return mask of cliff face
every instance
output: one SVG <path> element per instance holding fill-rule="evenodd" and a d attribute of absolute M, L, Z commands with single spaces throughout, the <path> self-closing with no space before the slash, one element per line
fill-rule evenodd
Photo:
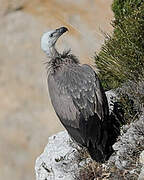
<path fill-rule="evenodd" d="M 90 56 L 92 56 L 96 50 L 99 50 L 104 39 L 103 35 L 100 31 L 107 32 L 112 32 L 112 27 L 110 23 L 112 19 L 112 15 L 111 6 L 112 0 L 108 0 L 107 2 L 98 0 L 97 2 L 85 0 L 83 1 L 81 0 L 76 2 L 71 0 L 65 0 L 62 2 L 59 0 L 48 0 L 34 1 L 34 0 L 29 3 L 25 3 L 25 12 L 29 13 L 33 15 L 42 21 L 47 27 L 45 30 L 56 28 L 61 26 L 65 26 L 69 28 L 69 34 L 63 38 L 60 42 L 59 48 L 63 50 L 63 43 L 65 48 L 69 47 L 72 48 L 73 52 L 81 56 L 82 62 L 85 63 L 90 62 Z"/>
<path fill-rule="evenodd" d="M 34 179 L 34 174 L 33 169 L 36 157 L 43 149 L 47 141 L 48 136 L 62 129 L 62 128 L 54 112 L 49 99 L 47 96 L 46 75 L 43 63 L 47 59 L 40 49 L 40 37 L 43 32 L 61 26 L 67 26 L 70 30 L 68 34 L 63 37 L 59 42 L 58 46 L 61 50 L 67 48 L 71 48 L 74 53 L 78 55 L 82 63 L 93 63 L 90 57 L 94 56 L 94 51 L 99 50 L 104 38 L 99 29 L 101 29 L 107 32 L 111 32 L 112 30 L 110 23 L 112 19 L 112 13 L 110 9 L 111 0 L 99 0 L 96 2 L 85 0 L 74 1 L 70 0 L 66 1 L 54 0 L 45 1 L 47 0 L 30 0 L 32 1 L 24 0 L 20 1 L 16 0 L 0 0 L 0 82 L 0 140 L 0 179 L 6 179 L 25 180 Z"/>

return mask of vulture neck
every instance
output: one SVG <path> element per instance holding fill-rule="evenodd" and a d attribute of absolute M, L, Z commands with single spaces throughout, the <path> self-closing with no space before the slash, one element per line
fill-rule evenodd
<path fill-rule="evenodd" d="M 57 72 L 55 71 L 60 68 L 65 66 L 66 65 L 71 64 L 75 65 L 73 64 L 79 64 L 79 59 L 78 61 L 77 57 L 70 53 L 70 50 L 65 51 L 61 54 L 56 50 L 55 46 L 52 46 L 48 48 L 47 49 L 46 53 L 48 58 L 49 58 L 49 62 L 48 60 L 47 65 L 48 70 L 51 69 L 51 73 Z"/>
<path fill-rule="evenodd" d="M 59 54 L 55 47 L 55 45 L 50 47 L 49 47 L 46 53 L 49 59 L 50 58 L 51 58 L 59 56 Z"/>

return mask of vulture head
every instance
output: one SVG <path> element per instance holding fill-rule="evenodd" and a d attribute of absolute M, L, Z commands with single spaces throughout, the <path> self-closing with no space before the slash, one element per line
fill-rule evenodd
<path fill-rule="evenodd" d="M 41 40 L 41 48 L 48 56 L 52 56 L 54 52 L 55 53 L 57 52 L 55 48 L 55 44 L 60 36 L 67 31 L 69 30 L 65 27 L 61 27 L 57 29 L 52 31 L 46 32 L 42 35 Z"/>

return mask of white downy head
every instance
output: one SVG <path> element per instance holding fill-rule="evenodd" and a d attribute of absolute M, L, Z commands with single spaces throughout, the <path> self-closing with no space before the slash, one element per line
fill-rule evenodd
<path fill-rule="evenodd" d="M 59 28 L 55 30 L 47 32 L 44 33 L 41 38 L 41 49 L 49 56 L 53 56 L 53 55 L 55 54 L 52 54 L 57 52 L 55 48 L 55 44 L 60 36 L 67 31 L 69 30 L 65 27 L 60 27 L 62 28 Z"/>

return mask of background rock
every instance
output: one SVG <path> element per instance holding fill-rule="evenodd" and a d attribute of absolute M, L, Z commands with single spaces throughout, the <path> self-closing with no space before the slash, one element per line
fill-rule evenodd
<path fill-rule="evenodd" d="M 49 97 L 47 96 L 46 73 L 43 63 L 47 60 L 40 48 L 40 38 L 42 33 L 47 30 L 56 28 L 63 25 L 67 26 L 70 30 L 58 43 L 60 50 L 67 48 L 71 48 L 74 53 L 80 57 L 82 63 L 93 63 L 93 60 L 89 57 L 93 56 L 94 52 L 99 50 L 104 38 L 99 29 L 100 28 L 107 32 L 111 32 L 112 30 L 110 23 L 113 16 L 110 6 L 112 0 L 104 1 L 106 0 L 100 0 L 96 2 L 86 0 L 84 1 L 74 1 L 70 0 L 61 2 L 60 0 L 33 0 L 29 1 L 25 0 L 17 1 L 19 0 L 0 0 L 0 100 L 0 179 L 25 180 L 30 180 L 35 179 L 34 169 L 35 159 L 43 150 L 49 136 L 63 129 L 53 110 Z"/>
<path fill-rule="evenodd" d="M 8 13 L 13 11 L 22 9 L 24 6 L 27 1 L 28 3 L 28 0 L 0 0 L 0 16 L 2 16 L 8 14 Z"/>
<path fill-rule="evenodd" d="M 40 26 L 36 18 L 24 12 L 17 11 L 17 12 L 9 14 L 1 21 L 0 26 L 4 28 L 0 28 L 0 47 L 1 51 L 0 58 L 0 85 L 1 89 L 0 98 L 1 98 L 0 107 L 1 111 L 0 116 L 0 135 L 1 139 L 0 144 L 0 179 L 21 179 L 33 179 L 34 175 L 33 171 L 35 156 L 40 153 L 40 149 L 44 146 L 45 142 L 50 134 L 61 129 L 59 124 L 56 120 L 56 116 L 48 100 L 46 86 L 46 76 L 42 58 L 43 59 L 39 46 L 40 34 L 44 31 L 44 26 Z M 53 124 L 54 120 L 56 125 L 49 127 L 48 123 Z"/>

